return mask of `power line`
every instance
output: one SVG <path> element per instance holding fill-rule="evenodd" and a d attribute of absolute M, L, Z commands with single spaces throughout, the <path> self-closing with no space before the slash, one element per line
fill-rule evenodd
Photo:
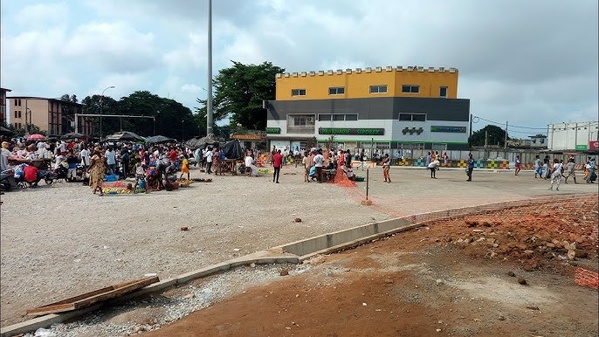
<path fill-rule="evenodd" d="M 547 128 L 545 127 L 533 127 L 514 125 L 509 125 L 510 128 L 518 128 L 536 130 L 547 130 Z M 495 121 L 483 118 L 479 116 L 473 116 L 473 120 L 475 118 L 477 118 L 484 121 L 498 125 L 500 125 L 502 126 L 506 124 Z"/>

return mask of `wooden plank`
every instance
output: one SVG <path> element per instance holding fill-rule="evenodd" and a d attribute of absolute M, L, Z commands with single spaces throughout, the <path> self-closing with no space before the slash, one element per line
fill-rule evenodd
<path fill-rule="evenodd" d="M 73 297 L 47 305 L 27 310 L 26 315 L 33 315 L 37 316 L 52 313 L 57 313 L 75 310 L 85 308 L 97 303 L 129 293 L 154 283 L 159 282 L 158 276 L 150 276 L 141 279 L 124 282 Z"/>

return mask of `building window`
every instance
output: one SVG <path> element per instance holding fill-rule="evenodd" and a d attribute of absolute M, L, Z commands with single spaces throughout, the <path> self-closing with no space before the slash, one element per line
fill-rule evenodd
<path fill-rule="evenodd" d="M 419 92 L 419 86 L 417 85 L 402 85 L 402 93 L 413 93 L 418 94 Z"/>
<path fill-rule="evenodd" d="M 18 111 L 18 118 L 22 118 L 22 111 Z"/>
<path fill-rule="evenodd" d="M 439 88 L 439 97 L 443 98 L 447 98 L 447 87 L 443 86 Z"/>
<path fill-rule="evenodd" d="M 370 86 L 370 92 L 371 94 L 376 93 L 387 93 L 387 85 L 372 85 L 374 86 Z"/>
<path fill-rule="evenodd" d="M 357 121 L 358 119 L 358 114 L 319 114 L 318 116 L 318 120 L 321 121 Z"/>
<path fill-rule="evenodd" d="M 329 95 L 340 95 L 344 94 L 344 87 L 329 87 Z"/>
<path fill-rule="evenodd" d="M 402 121 L 426 121 L 426 114 L 422 113 L 400 113 L 399 116 L 399 120 Z"/>
<path fill-rule="evenodd" d="M 21 106 L 21 99 L 14 99 L 14 105 L 17 106 Z"/>
<path fill-rule="evenodd" d="M 15 111 L 14 114 L 15 114 L 15 118 L 18 118 L 18 111 Z"/>
<path fill-rule="evenodd" d="M 291 95 L 294 96 L 305 96 L 306 94 L 306 89 L 292 89 Z"/>

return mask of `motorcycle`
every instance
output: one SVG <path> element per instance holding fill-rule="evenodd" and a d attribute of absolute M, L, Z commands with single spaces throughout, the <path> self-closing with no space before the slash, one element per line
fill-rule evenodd
<path fill-rule="evenodd" d="M 18 185 L 14 175 L 15 172 L 14 169 L 8 169 L 1 172 L 0 173 L 0 191 L 4 192 L 8 192 L 14 190 L 18 188 Z"/>

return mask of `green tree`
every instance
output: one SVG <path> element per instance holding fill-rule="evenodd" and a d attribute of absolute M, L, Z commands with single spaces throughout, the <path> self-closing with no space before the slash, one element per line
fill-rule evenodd
<path fill-rule="evenodd" d="M 213 120 L 218 121 L 230 115 L 230 125 L 235 126 L 239 124 L 248 129 L 264 130 L 266 126 L 266 111 L 263 107 L 263 101 L 275 99 L 275 92 L 276 88 L 275 77 L 277 73 L 283 73 L 285 69 L 273 65 L 269 62 L 264 62 L 259 65 L 246 65 L 232 60 L 233 67 L 220 70 L 213 82 L 215 90 L 215 94 L 213 98 Z M 196 100 L 205 106 L 196 109 L 198 122 L 201 123 L 206 117 L 206 109 L 207 100 Z M 202 125 L 206 126 L 205 120 Z"/>
<path fill-rule="evenodd" d="M 493 125 L 488 125 L 483 128 L 473 133 L 469 139 L 469 144 L 471 147 L 478 146 L 485 146 L 485 135 L 487 139 L 487 145 L 494 146 L 498 145 L 501 147 L 503 147 L 505 143 L 505 138 L 506 134 L 505 130 L 497 126 Z"/>
<path fill-rule="evenodd" d="M 161 97 L 148 91 L 137 91 L 117 101 L 109 97 L 103 97 L 96 95 L 86 98 L 82 101 L 84 113 L 102 114 L 109 115 L 125 115 L 154 117 L 154 120 L 150 118 L 133 118 L 103 117 L 102 132 L 105 136 L 121 130 L 134 132 L 143 136 L 162 135 L 173 138 L 179 139 L 183 137 L 188 140 L 199 133 L 199 129 L 191 110 L 175 100 Z M 97 130 L 97 122 L 93 128 Z"/>

